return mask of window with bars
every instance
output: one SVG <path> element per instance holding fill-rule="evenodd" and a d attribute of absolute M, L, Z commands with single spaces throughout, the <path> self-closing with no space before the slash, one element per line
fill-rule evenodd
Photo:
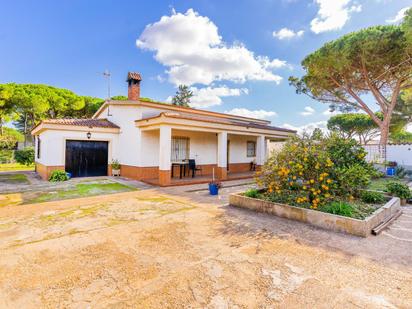
<path fill-rule="evenodd" d="M 256 155 L 256 142 L 252 141 L 247 141 L 247 157 L 255 157 Z"/>
<path fill-rule="evenodd" d="M 189 138 L 185 137 L 172 137 L 172 141 L 171 160 L 173 162 L 177 162 L 189 159 Z"/>

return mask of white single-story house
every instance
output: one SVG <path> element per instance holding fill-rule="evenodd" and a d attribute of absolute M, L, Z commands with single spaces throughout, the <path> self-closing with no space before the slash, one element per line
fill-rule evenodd
<path fill-rule="evenodd" d="M 209 181 L 213 172 L 219 180 L 225 180 L 250 171 L 264 163 L 268 150 L 268 141 L 283 141 L 296 131 L 270 126 L 270 121 L 196 109 L 149 101 L 140 98 L 140 87 L 141 77 L 139 73 L 129 72 L 127 77 L 128 87 L 128 100 L 120 101 L 109 100 L 104 103 L 91 119 L 56 119 L 44 120 L 31 131 L 35 139 L 35 155 L 36 171 L 43 179 L 47 179 L 53 170 L 60 169 L 72 174 L 72 177 L 107 175 L 111 173 L 110 162 L 117 159 L 121 165 L 121 176 L 166 186 L 180 183 L 182 176 L 180 172 L 183 166 L 183 179 L 186 175 L 184 162 L 191 160 L 191 169 L 195 163 L 196 175 L 190 174 L 192 181 Z"/>

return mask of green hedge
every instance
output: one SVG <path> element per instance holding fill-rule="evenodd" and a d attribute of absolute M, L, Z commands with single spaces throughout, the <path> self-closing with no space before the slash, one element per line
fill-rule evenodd
<path fill-rule="evenodd" d="M 28 166 L 34 164 L 34 160 L 35 152 L 33 147 L 27 147 L 22 150 L 16 150 L 14 153 L 14 157 L 17 162 L 23 165 L 27 165 Z"/>
<path fill-rule="evenodd" d="M 14 161 L 14 151 L 12 150 L 4 149 L 0 149 L 0 164 L 13 163 Z"/>

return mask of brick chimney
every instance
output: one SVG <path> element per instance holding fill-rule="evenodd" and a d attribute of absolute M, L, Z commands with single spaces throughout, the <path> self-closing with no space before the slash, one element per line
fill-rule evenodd
<path fill-rule="evenodd" d="M 139 73 L 135 72 L 128 72 L 127 78 L 128 86 L 128 100 L 132 100 L 136 101 L 139 100 L 140 96 L 140 86 L 141 76 Z"/>

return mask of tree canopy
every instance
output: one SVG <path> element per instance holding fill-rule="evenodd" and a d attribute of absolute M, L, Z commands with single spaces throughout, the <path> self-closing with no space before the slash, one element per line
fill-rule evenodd
<path fill-rule="evenodd" d="M 178 90 L 175 95 L 172 99 L 172 104 L 175 105 L 189 107 L 190 100 L 193 95 L 193 93 L 189 88 L 187 85 L 179 85 Z"/>
<path fill-rule="evenodd" d="M 0 136 L 0 150 L 5 149 L 12 149 L 16 147 L 17 142 L 23 142 L 24 138 L 22 134 L 18 131 L 12 128 L 7 127 L 3 127 L 3 132 Z"/>
<path fill-rule="evenodd" d="M 339 114 L 331 117 L 328 121 L 327 126 L 329 130 L 334 131 L 346 138 L 357 138 L 361 144 L 365 144 L 369 142 L 378 135 L 379 129 L 375 122 L 371 118 L 369 115 L 360 113 L 347 113 L 343 114 Z M 379 118 L 383 116 L 379 113 L 375 115 Z"/>
<path fill-rule="evenodd" d="M 396 143 L 412 143 L 412 133 L 405 130 L 402 130 L 391 134 L 390 137 L 391 142 Z"/>
<path fill-rule="evenodd" d="M 297 93 L 302 93 L 322 102 L 329 104 L 331 108 L 345 111 L 362 110 L 367 113 L 380 129 L 381 143 L 385 145 L 387 141 L 392 114 L 397 102 L 399 93 L 403 90 L 409 89 L 412 85 L 412 60 L 411 56 L 412 44 L 412 24 L 411 20 L 412 10 L 409 10 L 402 25 L 378 26 L 372 27 L 345 35 L 338 39 L 327 43 L 322 47 L 305 58 L 302 63 L 305 74 L 302 78 L 289 77 L 290 84 L 296 87 Z M 374 112 L 377 108 L 364 100 L 367 95 L 371 95 L 383 117 L 381 120 Z"/>
<path fill-rule="evenodd" d="M 8 84 L 0 84 L 0 129 L 6 123 L 10 121 L 14 121 L 15 126 L 24 134 L 25 138 L 29 138 L 31 128 L 40 121 L 47 118 L 64 118 L 62 117 L 81 118 L 90 117 L 100 106 L 104 101 L 100 99 L 84 96 L 80 96 L 69 90 L 40 84 L 20 84 L 10 83 Z"/>

